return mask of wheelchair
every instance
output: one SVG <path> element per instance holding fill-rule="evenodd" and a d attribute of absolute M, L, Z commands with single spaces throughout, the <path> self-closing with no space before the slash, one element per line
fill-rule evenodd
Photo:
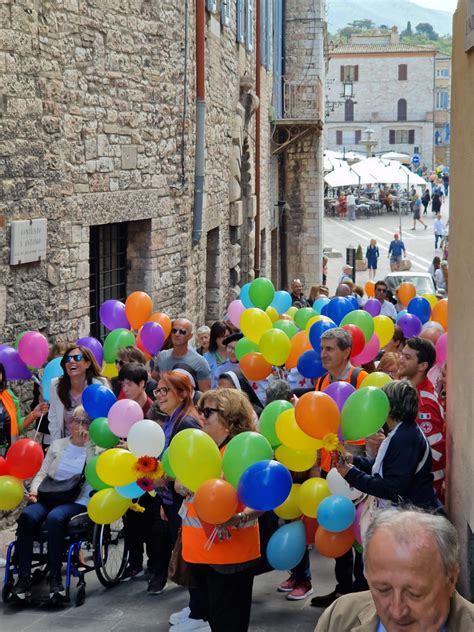
<path fill-rule="evenodd" d="M 122 518 L 110 524 L 102 525 L 93 523 L 86 512 L 73 517 L 68 524 L 63 561 L 66 565 L 65 589 L 67 595 L 60 600 L 64 602 L 70 602 L 73 582 L 74 577 L 78 580 L 74 594 L 74 606 L 80 606 L 84 603 L 86 595 L 86 586 L 85 575 L 89 572 L 95 571 L 99 581 L 104 587 L 109 588 L 119 583 L 127 564 L 128 554 L 124 541 L 124 524 Z M 33 585 L 40 583 L 47 574 L 47 532 L 44 526 L 40 528 L 34 543 L 33 560 L 31 571 Z M 7 551 L 5 572 L 2 591 L 2 599 L 5 604 L 13 600 L 12 590 L 15 578 L 18 573 L 16 554 L 16 540 L 9 544 Z"/>

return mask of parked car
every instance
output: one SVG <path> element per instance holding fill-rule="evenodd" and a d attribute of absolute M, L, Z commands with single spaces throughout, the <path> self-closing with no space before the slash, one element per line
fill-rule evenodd
<path fill-rule="evenodd" d="M 427 293 L 436 295 L 442 293 L 442 291 L 437 292 L 432 276 L 427 272 L 399 271 L 390 273 L 384 279 L 390 291 L 395 295 L 396 288 L 403 282 L 409 282 L 415 284 L 418 296 Z"/>

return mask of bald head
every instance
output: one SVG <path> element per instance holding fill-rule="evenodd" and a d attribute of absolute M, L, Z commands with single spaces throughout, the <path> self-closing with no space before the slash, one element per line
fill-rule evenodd
<path fill-rule="evenodd" d="M 336 289 L 335 296 L 340 297 L 346 297 L 351 295 L 352 293 L 351 288 L 346 283 L 342 283 L 338 285 Z"/>

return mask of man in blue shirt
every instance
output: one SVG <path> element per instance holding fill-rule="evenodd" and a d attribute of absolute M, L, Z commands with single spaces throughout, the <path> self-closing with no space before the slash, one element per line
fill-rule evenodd
<path fill-rule="evenodd" d="M 400 238 L 398 233 L 394 233 L 394 239 L 390 243 L 389 247 L 388 256 L 390 259 L 390 265 L 391 271 L 398 271 L 401 263 L 402 257 L 406 257 L 406 251 L 404 243 Z"/>

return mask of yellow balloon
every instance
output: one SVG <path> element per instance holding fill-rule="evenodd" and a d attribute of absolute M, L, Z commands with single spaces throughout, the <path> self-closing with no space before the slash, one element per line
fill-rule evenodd
<path fill-rule="evenodd" d="M 6 475 L 0 477 L 0 510 L 6 511 L 16 508 L 22 500 L 24 496 L 24 488 L 22 482 L 14 476 Z"/>
<path fill-rule="evenodd" d="M 110 488 L 97 491 L 90 500 L 87 509 L 89 516 L 94 523 L 101 524 L 109 524 L 119 519 L 127 510 L 131 505 L 133 501 L 118 494 L 115 489 Z"/>
<path fill-rule="evenodd" d="M 294 450 L 315 451 L 322 447 L 322 442 L 309 436 L 301 430 L 296 421 L 294 408 L 283 411 L 279 416 L 275 425 L 275 432 L 280 441 L 286 446 Z"/>
<path fill-rule="evenodd" d="M 255 343 L 259 343 L 261 336 L 268 330 L 272 328 L 272 322 L 269 316 L 262 310 L 258 308 L 249 308 L 242 313 L 240 319 L 240 327 L 245 337 Z"/>
<path fill-rule="evenodd" d="M 380 388 L 384 385 L 392 381 L 392 378 L 388 374 L 381 372 L 376 372 L 369 374 L 362 382 L 359 388 L 362 388 L 370 386 L 374 386 Z"/>
<path fill-rule="evenodd" d="M 294 316 L 298 310 L 299 309 L 295 306 L 291 306 L 286 312 L 286 314 L 287 314 L 293 318 L 294 318 Z"/>
<path fill-rule="evenodd" d="M 279 506 L 274 509 L 274 513 L 279 517 L 285 520 L 292 520 L 296 519 L 300 517 L 302 513 L 300 507 L 299 509 L 298 500 L 299 490 L 302 484 L 293 484 L 289 495 L 285 501 Z"/>
<path fill-rule="evenodd" d="M 275 366 L 282 366 L 289 356 L 291 348 L 291 343 L 286 333 L 280 330 L 273 328 L 263 333 L 259 343 L 260 351 L 266 361 Z"/>
<path fill-rule="evenodd" d="M 316 461 L 317 454 L 315 450 L 310 451 L 304 450 L 295 450 L 284 445 L 280 445 L 275 452 L 275 458 L 291 471 L 302 472 L 310 469 Z"/>
<path fill-rule="evenodd" d="M 393 337 L 395 329 L 395 326 L 392 320 L 388 316 L 380 315 L 373 318 L 374 326 L 374 331 L 379 339 L 381 348 L 385 347 L 385 346 Z"/>
<path fill-rule="evenodd" d="M 301 510 L 305 515 L 312 518 L 316 518 L 317 510 L 320 503 L 325 498 L 331 495 L 326 480 L 318 477 L 314 477 L 309 479 L 302 484 L 298 494 L 298 503 Z"/>
<path fill-rule="evenodd" d="M 431 307 L 433 308 L 436 304 L 438 301 L 437 297 L 434 295 L 430 293 L 425 293 L 421 295 L 423 296 L 422 297 L 429 301 Z"/>
<path fill-rule="evenodd" d="M 188 428 L 176 434 L 170 444 L 168 451 L 170 465 L 178 480 L 187 488 L 192 491 L 196 491 L 206 480 L 220 478 L 222 466 L 221 456 L 218 447 L 211 437 L 199 429 Z"/>
<path fill-rule="evenodd" d="M 311 317 L 307 322 L 305 328 L 308 333 L 312 325 L 316 322 L 320 321 L 331 322 L 335 322 L 332 319 L 324 315 L 318 315 Z"/>
<path fill-rule="evenodd" d="M 102 369 L 102 375 L 103 375 L 108 378 L 112 378 L 118 376 L 118 372 L 117 365 L 114 363 L 106 363 L 104 362 Z"/>
<path fill-rule="evenodd" d="M 273 324 L 275 322 L 279 319 L 279 315 L 277 311 L 274 307 L 270 306 L 268 306 L 265 311 L 265 312 L 270 318 Z"/>
<path fill-rule="evenodd" d="M 137 458 L 127 450 L 119 448 L 112 448 L 99 455 L 96 465 L 96 471 L 99 478 L 105 483 L 112 486 L 124 486 L 136 480 L 138 474 L 134 471 L 133 467 L 137 461 Z"/>

